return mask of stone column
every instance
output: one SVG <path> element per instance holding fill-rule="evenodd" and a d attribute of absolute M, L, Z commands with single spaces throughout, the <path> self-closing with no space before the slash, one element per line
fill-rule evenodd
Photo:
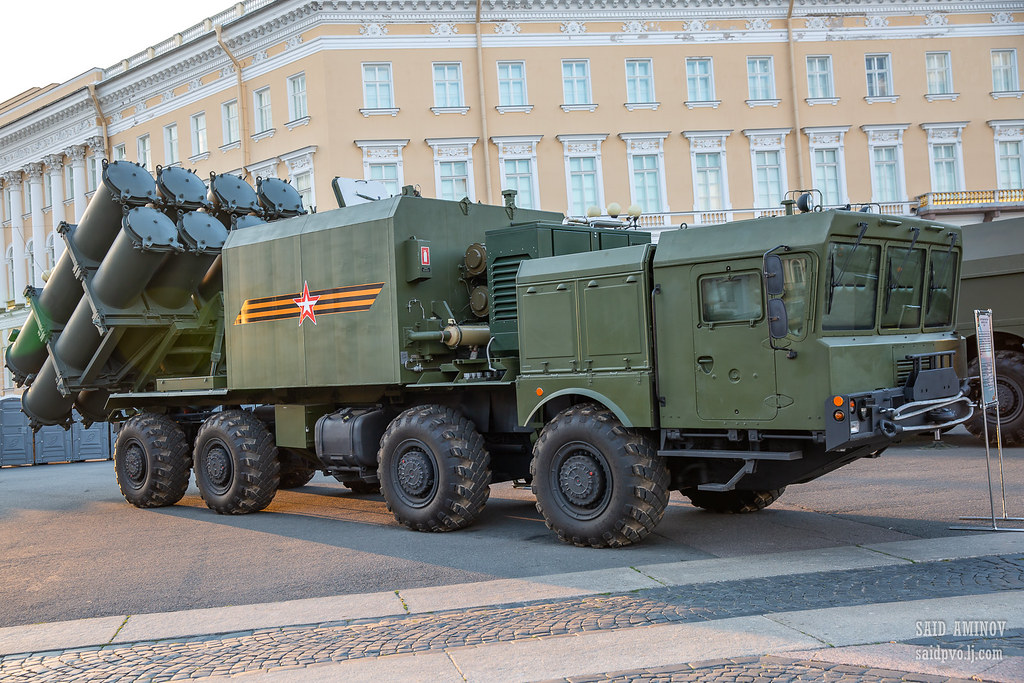
<path fill-rule="evenodd" d="M 64 249 L 64 243 L 62 238 L 55 234 L 57 226 L 65 219 L 63 177 L 63 154 L 53 154 L 44 157 L 51 180 L 51 230 L 54 234 L 54 259 L 50 266 L 52 270 Z"/>
<path fill-rule="evenodd" d="M 45 268 L 45 251 L 46 229 L 44 218 L 43 206 L 45 201 L 43 187 L 43 162 L 33 162 L 26 165 L 23 169 L 28 178 L 31 201 L 31 218 L 32 222 L 31 237 L 33 252 L 27 267 L 27 280 L 32 286 L 39 287 L 43 285 L 42 275 Z"/>
<path fill-rule="evenodd" d="M 0 226 L 0 311 L 6 310 L 6 302 L 12 298 L 12 293 L 8 291 L 8 287 L 9 277 L 7 273 L 6 256 L 7 241 L 6 231 Z M 11 186 L 7 176 L 14 175 L 14 172 L 0 174 L 0 178 L 3 182 L 3 187 L 11 191 Z M 3 218 L 10 220 L 13 227 L 13 217 L 9 215 Z M 12 197 L 12 210 L 13 208 L 13 195 Z"/>
<path fill-rule="evenodd" d="M 73 191 L 75 223 L 79 222 L 85 210 L 87 201 L 86 196 L 86 182 L 85 155 L 86 149 L 85 145 L 74 145 L 64 150 L 64 154 L 71 159 L 72 177 L 74 186 Z"/>
<path fill-rule="evenodd" d="M 96 185 L 91 188 L 94 192 L 102 181 L 102 163 L 106 158 L 106 151 L 104 145 L 104 141 L 102 136 L 94 136 L 87 139 L 86 142 L 92 152 L 92 156 L 89 163 L 93 164 L 95 169 Z"/>
<path fill-rule="evenodd" d="M 13 299 L 17 304 L 25 304 L 24 291 L 26 284 L 26 278 L 24 254 L 25 247 L 22 199 L 22 176 L 21 171 L 13 171 L 4 174 L 5 186 L 10 188 L 11 204 L 11 242 L 13 249 L 13 269 L 14 291 L 8 293 L 9 300 Z M 6 260 L 6 250 L 4 256 Z"/>

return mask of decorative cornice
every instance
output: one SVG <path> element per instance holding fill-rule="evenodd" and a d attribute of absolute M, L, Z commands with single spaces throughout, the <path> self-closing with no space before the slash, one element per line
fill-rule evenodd
<path fill-rule="evenodd" d="M 51 173 L 58 173 L 64 168 L 63 153 L 57 153 L 43 156 L 43 161 L 49 169 Z"/>
<path fill-rule="evenodd" d="M 24 172 L 30 182 L 41 182 L 43 174 L 43 162 L 32 162 L 25 165 L 23 169 Z"/>

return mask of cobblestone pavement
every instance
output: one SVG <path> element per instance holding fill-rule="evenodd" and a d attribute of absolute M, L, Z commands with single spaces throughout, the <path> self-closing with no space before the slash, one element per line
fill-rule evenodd
<path fill-rule="evenodd" d="M 972 595 L 1024 588 L 1024 557 L 986 557 L 648 589 L 627 593 L 375 619 L 354 620 L 181 639 L 6 656 L 0 659 L 0 681 L 148 680 L 159 681 L 292 667 L 403 653 L 437 651 L 451 647 L 671 623 L 693 622 L 801 610 Z M 840 666 L 773 660 L 727 661 L 717 664 L 727 678 L 747 675 L 769 680 L 787 679 L 846 680 Z M 700 669 L 626 674 L 611 680 L 715 680 L 718 670 L 703 664 Z M 858 669 L 864 677 L 850 680 L 885 680 L 891 676 Z M 766 668 L 764 673 L 742 673 L 728 667 Z"/>

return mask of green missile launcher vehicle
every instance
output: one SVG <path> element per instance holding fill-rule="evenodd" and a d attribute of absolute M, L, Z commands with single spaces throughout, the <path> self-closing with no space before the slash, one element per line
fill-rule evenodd
<path fill-rule="evenodd" d="M 279 488 L 301 487 L 319 470 L 358 492 L 380 491 L 396 520 L 416 530 L 447 531 L 467 527 L 482 513 L 492 482 L 529 482 L 547 524 L 563 541 L 597 547 L 628 545 L 649 535 L 666 511 L 670 490 L 682 491 L 696 506 L 719 512 L 753 512 L 774 502 L 787 485 L 809 481 L 858 458 L 876 456 L 906 433 L 944 429 L 969 418 L 963 339 L 953 330 L 963 243 L 959 228 L 928 221 L 847 211 L 789 211 L 785 216 L 663 232 L 657 245 L 630 221 L 565 219 L 561 214 L 517 208 L 511 191 L 501 207 L 424 198 L 408 186 L 392 197 L 370 182 L 335 179 L 339 209 L 307 213 L 293 187 L 273 179 L 257 179 L 257 191 L 233 175 L 212 176 L 208 187 L 183 169 L 160 169 L 156 181 L 134 163 L 113 162 L 79 225 L 61 227 L 68 248 L 43 291 L 28 290 L 33 313 L 7 353 L 7 365 L 26 388 L 22 405 L 34 424 L 65 424 L 74 406 L 88 419 L 120 421 L 114 464 L 123 496 L 136 507 L 172 505 L 184 495 L 192 473 L 209 508 L 228 515 L 265 509 Z"/>

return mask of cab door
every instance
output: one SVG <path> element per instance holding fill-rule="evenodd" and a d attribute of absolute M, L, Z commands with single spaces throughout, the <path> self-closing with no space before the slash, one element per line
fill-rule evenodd
<path fill-rule="evenodd" d="M 698 300 L 696 323 L 693 328 L 694 362 L 697 414 L 703 420 L 721 421 L 770 420 L 777 415 L 776 381 L 774 352 L 770 348 L 767 321 L 765 314 L 761 259 L 745 259 L 738 261 L 698 266 L 693 268 L 692 290 Z"/>

